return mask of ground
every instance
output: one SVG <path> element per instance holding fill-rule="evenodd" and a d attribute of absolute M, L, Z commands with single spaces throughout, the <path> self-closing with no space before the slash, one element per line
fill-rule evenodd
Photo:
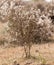
<path fill-rule="evenodd" d="M 20 46 L 18 47 L 4 47 L 0 48 L 0 65 L 13 65 L 13 63 L 15 60 L 21 65 L 35 65 L 41 63 L 43 61 L 40 59 L 45 59 L 44 63 L 46 60 L 46 64 L 47 63 L 50 65 L 54 65 L 54 46 L 53 42 L 51 43 L 43 44 L 39 45 L 37 44 L 32 46 L 31 49 L 31 54 L 33 58 L 29 59 L 25 59 L 24 56 L 25 55 L 24 52 L 24 48 Z M 26 64 L 28 62 L 31 64 Z"/>

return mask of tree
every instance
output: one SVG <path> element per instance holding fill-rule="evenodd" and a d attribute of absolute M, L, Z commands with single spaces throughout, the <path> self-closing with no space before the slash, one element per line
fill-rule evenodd
<path fill-rule="evenodd" d="M 30 57 L 30 50 L 32 45 L 35 42 L 35 43 L 42 43 L 44 41 L 48 40 L 51 37 L 52 31 L 51 31 L 51 26 L 53 26 L 51 25 L 51 20 L 50 19 L 49 20 L 47 16 L 44 17 L 44 16 L 42 17 L 39 14 L 39 11 L 37 11 L 35 7 L 33 7 L 31 8 L 31 6 L 30 5 L 28 5 L 29 7 L 27 7 L 26 5 L 23 5 L 21 6 L 20 4 L 19 7 L 17 7 L 16 9 L 13 8 L 11 11 L 10 15 L 9 15 L 9 27 L 10 27 L 9 33 L 10 32 L 10 34 L 12 38 L 12 41 L 14 41 L 14 44 L 16 44 L 16 43 L 19 44 L 20 43 L 20 45 L 23 45 L 24 46 L 24 49 L 26 54 L 26 57 Z M 28 50 L 27 50 L 28 47 Z M 31 8 L 31 9 L 30 9 Z M 38 13 L 37 12 L 38 12 Z"/>

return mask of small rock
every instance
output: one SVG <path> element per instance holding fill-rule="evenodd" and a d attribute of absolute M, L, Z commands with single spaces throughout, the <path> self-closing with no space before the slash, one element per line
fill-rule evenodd
<path fill-rule="evenodd" d="M 19 65 L 21 64 L 17 63 L 17 61 L 14 61 L 13 65 Z"/>

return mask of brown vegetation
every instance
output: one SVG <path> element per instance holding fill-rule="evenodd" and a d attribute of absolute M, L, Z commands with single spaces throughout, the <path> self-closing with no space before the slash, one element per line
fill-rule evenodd
<path fill-rule="evenodd" d="M 54 6 L 52 6 L 53 4 L 51 6 L 51 3 L 45 3 L 44 1 L 42 2 L 39 1 L 37 2 L 32 1 L 30 2 L 16 1 L 18 2 L 14 1 L 11 1 L 7 0 L 9 1 L 0 2 L 1 3 L 0 10 L 0 20 L 2 25 L 0 27 L 3 27 L 1 28 L 0 32 L 1 30 L 0 39 L 0 44 L 1 44 L 5 45 L 1 48 L 0 53 L 1 56 L 0 57 L 1 60 L 0 61 L 2 65 L 7 65 L 5 64 L 10 65 L 37 65 L 35 64 L 44 65 L 50 64 L 52 65 L 51 62 L 54 63 L 54 60 L 51 60 L 54 58 L 53 53 L 54 55 L 54 50 L 53 46 L 54 44 L 51 43 L 54 43 L 54 23 L 53 25 L 54 18 L 52 20 L 52 17 L 54 17 L 53 13 L 53 10 Z M 5 29 L 2 30 L 2 28 L 3 28 Z M 5 62 L 2 62 L 3 61 Z"/>

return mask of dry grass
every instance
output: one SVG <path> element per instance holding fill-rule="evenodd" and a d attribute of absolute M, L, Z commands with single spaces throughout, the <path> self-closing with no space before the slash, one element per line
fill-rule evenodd
<path fill-rule="evenodd" d="M 5 64 L 9 65 L 13 65 L 13 63 L 15 60 L 21 64 L 19 65 L 25 65 L 25 63 L 27 63 L 28 61 L 33 64 L 29 64 L 32 65 L 37 65 L 35 64 L 40 63 L 41 60 L 36 59 L 32 59 L 31 57 L 31 59 L 27 59 L 23 58 L 24 56 L 24 51 L 23 47 L 17 47 L 13 48 L 15 47 L 12 47 L 8 48 L 0 48 L 0 65 Z M 40 54 L 41 58 L 45 58 L 45 60 L 46 60 L 48 64 L 53 65 L 54 65 L 54 44 L 52 43 L 48 43 L 50 44 L 45 44 L 37 45 L 33 45 L 31 49 L 31 55 L 36 58 L 40 58 L 39 56 Z M 37 52 L 37 50 L 38 50 L 38 51 Z"/>

